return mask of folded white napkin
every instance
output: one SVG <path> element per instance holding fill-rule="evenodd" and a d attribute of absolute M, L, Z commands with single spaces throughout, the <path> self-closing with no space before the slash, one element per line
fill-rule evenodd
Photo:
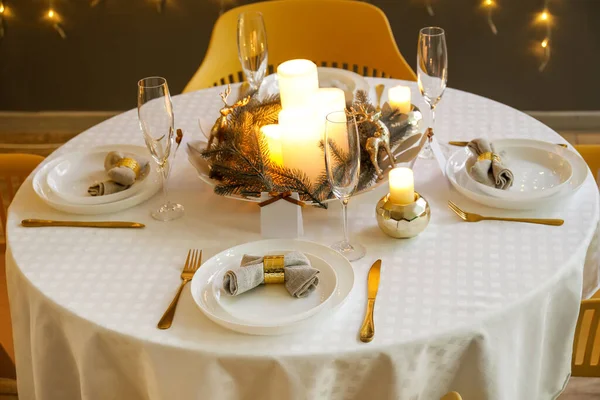
<path fill-rule="evenodd" d="M 288 291 L 293 297 L 300 298 L 308 296 L 318 286 L 319 280 L 318 276 L 319 270 L 312 267 L 309 260 L 303 253 L 295 251 L 289 253 L 284 256 L 284 264 L 285 286 Z M 256 256 L 244 255 L 241 262 L 240 267 L 227 271 L 223 278 L 223 288 L 226 293 L 235 296 L 257 287 L 264 282 L 263 257 Z"/>

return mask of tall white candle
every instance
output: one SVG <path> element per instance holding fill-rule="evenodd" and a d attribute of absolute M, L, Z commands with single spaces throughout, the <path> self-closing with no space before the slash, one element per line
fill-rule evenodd
<path fill-rule="evenodd" d="M 400 113 L 407 114 L 411 111 L 411 89 L 408 87 L 399 85 L 391 88 L 388 91 L 388 101 L 391 107 L 394 108 L 399 109 Z"/>
<path fill-rule="evenodd" d="M 284 110 L 289 108 L 309 106 L 313 96 L 319 86 L 317 68 L 316 64 L 308 60 L 299 59 L 297 60 L 289 60 L 279 65 L 277 69 L 278 82 L 281 99 L 281 103 Z"/>
<path fill-rule="evenodd" d="M 322 138 L 322 132 L 319 128 L 319 120 L 316 114 L 312 108 L 293 108 L 282 110 L 279 115 L 279 123 L 282 135 L 281 147 L 285 167 L 304 171 L 314 185 L 325 169 L 323 153 L 318 144 Z"/>
<path fill-rule="evenodd" d="M 344 91 L 338 88 L 321 88 L 316 91 L 312 104 L 315 108 L 320 124 L 321 136 L 324 137 L 325 128 L 327 127 L 326 120 L 327 115 L 333 112 L 345 110 L 346 104 Z M 342 141 L 342 135 L 346 134 L 346 124 L 333 124 L 329 130 L 328 137 L 338 143 Z"/>
<path fill-rule="evenodd" d="M 389 199 L 393 204 L 404 205 L 414 202 L 414 179 L 413 172 L 410 168 L 398 167 L 389 171 L 389 185 L 390 195 Z"/>
<path fill-rule="evenodd" d="M 260 132 L 263 134 L 266 139 L 269 150 L 270 156 L 271 161 L 278 165 L 283 165 L 282 149 L 281 142 L 281 130 L 279 125 L 275 124 L 269 124 L 271 125 L 266 125 L 260 128 Z"/>

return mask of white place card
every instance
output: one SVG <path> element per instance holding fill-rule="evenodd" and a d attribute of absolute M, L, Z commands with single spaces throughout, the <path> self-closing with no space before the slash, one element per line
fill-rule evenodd
<path fill-rule="evenodd" d="M 261 207 L 261 235 L 265 238 L 297 238 L 303 236 L 303 230 L 302 207 L 292 203 L 284 199 L 280 199 L 272 203 Z M 273 198 L 267 193 L 261 193 L 261 202 Z M 294 192 L 290 197 L 296 200 L 300 200 L 298 193 Z"/>

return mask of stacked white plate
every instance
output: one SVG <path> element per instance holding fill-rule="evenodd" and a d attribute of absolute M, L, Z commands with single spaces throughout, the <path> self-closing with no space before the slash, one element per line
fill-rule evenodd
<path fill-rule="evenodd" d="M 191 288 L 192 295 L 200 310 L 212 321 L 226 328 L 243 333 L 257 335 L 277 335 L 296 332 L 324 319 L 343 304 L 354 284 L 354 274 L 351 264 L 338 252 L 317 243 L 296 240 L 274 239 L 243 244 L 221 252 L 203 263 L 192 279 Z M 261 256 L 278 254 L 282 255 L 292 251 L 302 251 L 309 259 L 313 267 L 319 270 L 319 283 L 316 289 L 305 298 L 295 298 L 290 295 L 283 284 L 275 284 L 263 285 L 236 296 L 230 296 L 223 289 L 223 275 L 229 270 L 238 267 L 244 254 Z"/>
<path fill-rule="evenodd" d="M 477 159 L 467 147 L 454 153 L 448 160 L 446 167 L 446 172 L 449 180 L 456 190 L 470 199 L 485 205 L 498 208 L 523 210 L 536 208 L 553 203 L 577 191 L 586 179 L 588 171 L 586 163 L 577 153 L 552 143 L 526 139 L 504 139 L 493 142 L 496 153 L 501 154 L 503 164 L 513 172 L 514 178 L 512 187 L 506 190 L 497 189 L 483 184 L 475 180 L 469 171 Z"/>
<path fill-rule="evenodd" d="M 99 214 L 115 212 L 134 206 L 146 200 L 155 194 L 160 188 L 160 177 L 155 168 L 151 168 L 149 175 L 143 179 L 134 183 L 131 187 L 118 193 L 102 196 L 92 196 L 88 194 L 88 188 L 92 185 L 109 179 L 108 175 L 104 169 L 104 159 L 109 151 L 118 151 L 139 158 L 145 158 L 151 162 L 148 150 L 144 147 L 129 145 L 113 145 L 93 148 L 86 151 L 70 153 L 54 158 L 37 171 L 33 179 L 33 188 L 37 195 L 45 202 L 57 210 L 78 214 Z"/>

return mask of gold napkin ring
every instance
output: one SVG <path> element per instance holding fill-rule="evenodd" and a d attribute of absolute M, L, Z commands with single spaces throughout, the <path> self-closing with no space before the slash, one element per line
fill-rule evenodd
<path fill-rule="evenodd" d="M 130 169 L 135 173 L 136 179 L 140 177 L 139 176 L 141 168 L 138 162 L 131 158 L 127 158 L 127 157 L 119 160 L 115 165 L 115 167 L 125 167 Z"/>
<path fill-rule="evenodd" d="M 486 152 L 481 154 L 477 157 L 477 161 L 489 160 L 492 161 L 501 162 L 501 159 L 499 155 L 495 153 L 491 152 Z"/>
<path fill-rule="evenodd" d="M 270 256 L 264 256 L 263 260 L 264 282 L 266 284 L 279 284 L 285 282 L 284 269 L 284 255 L 272 255 Z"/>

